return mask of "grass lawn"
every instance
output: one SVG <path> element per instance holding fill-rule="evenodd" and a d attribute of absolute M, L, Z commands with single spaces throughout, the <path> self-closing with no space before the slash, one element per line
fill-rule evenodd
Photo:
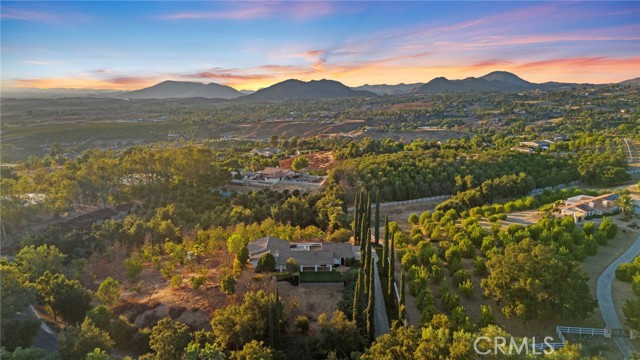
<path fill-rule="evenodd" d="M 343 281 L 341 273 L 336 271 L 329 272 L 300 272 L 300 283 L 339 283 Z"/>

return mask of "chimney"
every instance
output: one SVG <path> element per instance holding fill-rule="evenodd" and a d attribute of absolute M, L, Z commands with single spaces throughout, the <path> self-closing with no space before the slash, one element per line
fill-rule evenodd
<path fill-rule="evenodd" d="M 590 201 L 592 202 L 589 202 L 589 206 L 593 208 L 595 206 L 595 202 L 594 201 Z"/>

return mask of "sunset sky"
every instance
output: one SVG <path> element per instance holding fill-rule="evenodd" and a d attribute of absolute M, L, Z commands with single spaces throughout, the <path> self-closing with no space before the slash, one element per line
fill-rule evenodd
<path fill-rule="evenodd" d="M 606 83 L 640 77 L 640 1 L 612 2 L 526 2 L 522 1 L 470 2 L 368 2 L 364 1 L 310 2 L 287 1 L 279 2 L 196 2 L 174 1 L 110 2 L 15 2 L 1 1 L 1 88 L 58 88 L 137 89 L 165 80 L 213 82 L 229 85 L 237 89 L 258 89 L 289 78 L 305 80 L 328 78 L 353 86 L 365 84 L 426 82 L 439 75 L 454 79 L 483 75 L 494 70 L 510 71 L 531 82 L 552 81 Z"/>

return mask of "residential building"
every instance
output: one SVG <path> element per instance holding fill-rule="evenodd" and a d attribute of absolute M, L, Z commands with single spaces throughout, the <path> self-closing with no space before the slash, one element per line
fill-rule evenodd
<path fill-rule="evenodd" d="M 564 205 L 561 209 L 561 216 L 572 216 L 575 222 L 580 222 L 588 217 L 610 213 L 614 213 L 620 211 L 620 208 L 614 203 L 620 196 L 617 194 L 612 193 L 599 196 L 579 195 L 569 198 L 564 203 Z"/>
<path fill-rule="evenodd" d="M 335 266 L 344 265 L 347 259 L 354 258 L 353 246 L 348 243 L 308 242 L 302 242 L 294 243 L 271 236 L 267 236 L 251 242 L 247 245 L 250 256 L 249 260 L 255 269 L 261 257 L 268 253 L 272 254 L 276 260 L 276 271 L 285 271 L 287 266 L 287 262 L 290 258 L 295 260 L 300 267 L 300 272 L 309 271 L 332 271 Z"/>

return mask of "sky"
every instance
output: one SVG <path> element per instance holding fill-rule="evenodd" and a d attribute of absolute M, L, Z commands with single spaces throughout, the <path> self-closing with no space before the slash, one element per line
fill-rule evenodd
<path fill-rule="evenodd" d="M 291 78 L 303 80 L 333 79 L 350 86 L 426 82 L 440 75 L 455 80 L 498 70 L 510 71 L 531 82 L 548 81 L 606 83 L 640 77 L 640 1 L 552 1 L 540 2 L 518 1 L 410 1 L 333 1 L 233 1 L 229 2 L 153 1 L 16 2 L 0 1 L 1 33 L 1 89 L 44 88 L 138 89 L 166 80 L 212 82 L 231 86 L 239 90 L 255 90 Z"/>

